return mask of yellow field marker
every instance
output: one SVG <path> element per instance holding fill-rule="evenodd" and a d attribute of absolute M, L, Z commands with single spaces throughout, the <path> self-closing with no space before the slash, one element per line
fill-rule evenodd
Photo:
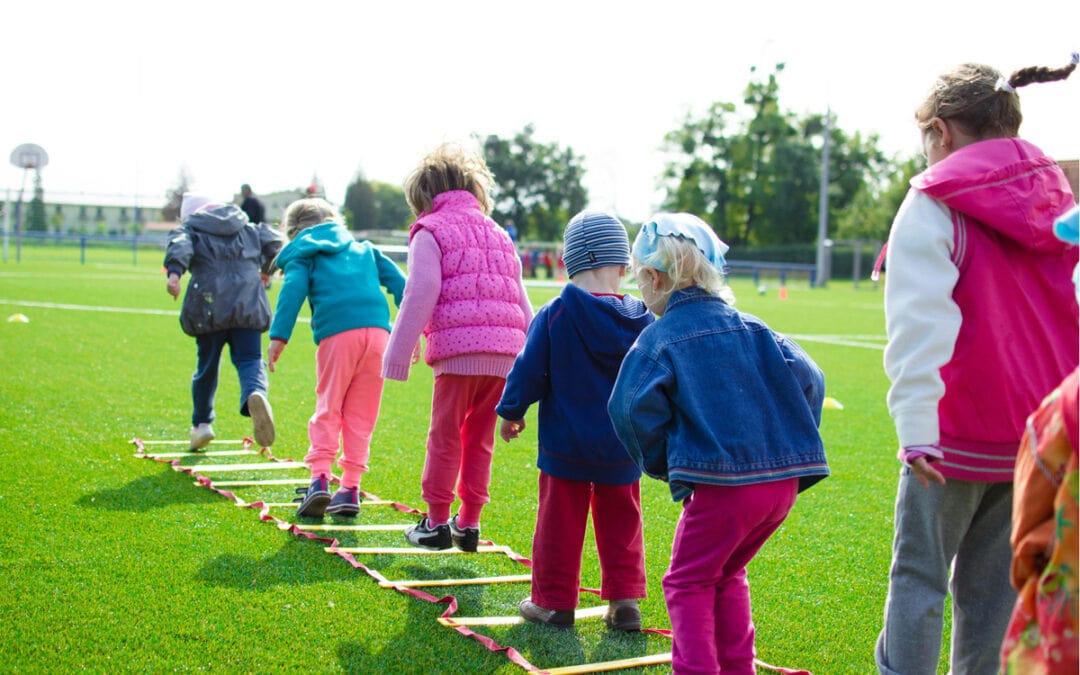
<path fill-rule="evenodd" d="M 303 462 L 287 461 L 280 462 L 267 462 L 244 464 L 195 465 L 183 468 L 195 468 L 201 473 L 236 471 L 285 470 L 294 469 L 305 469 L 308 467 Z M 309 478 L 306 482 L 311 482 Z"/>
<path fill-rule="evenodd" d="M 404 580 L 380 582 L 380 586 L 386 588 L 394 588 L 398 587 L 409 588 L 455 586 L 487 585 L 503 583 L 527 583 L 531 581 L 531 575 L 525 574 L 523 575 L 511 575 L 484 577 L 477 577 L 457 579 L 425 580 Z"/>
<path fill-rule="evenodd" d="M 438 617 L 438 622 L 443 626 L 452 628 L 458 626 L 480 626 L 513 625 L 525 623 L 526 619 L 517 614 L 513 616 L 471 617 Z M 575 619 L 591 618 L 603 616 L 607 609 L 608 605 L 600 605 L 598 606 L 575 610 Z"/>

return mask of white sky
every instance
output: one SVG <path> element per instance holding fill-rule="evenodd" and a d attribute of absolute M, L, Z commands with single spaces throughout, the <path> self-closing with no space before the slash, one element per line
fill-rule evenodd
<path fill-rule="evenodd" d="M 1028 65 L 1062 66 L 1080 46 L 1080 4 L 1074 0 L 957 2 L 775 1 L 771 2 L 498 0 L 443 2 L 425 0 L 248 2 L 235 0 L 163 2 L 16 0 L 4 4 L 0 45 L 4 92 L 0 100 L 0 153 L 5 159 L 19 143 L 37 143 L 51 158 L 42 175 L 46 193 L 140 195 L 144 203 L 159 205 L 183 166 L 193 176 L 196 189 L 227 200 L 247 181 L 257 193 L 302 187 L 316 174 L 337 203 L 358 169 L 369 179 L 398 184 L 426 151 L 446 140 L 468 140 L 471 132 L 509 137 L 531 122 L 538 140 L 570 147 L 584 156 L 592 207 L 613 208 L 626 219 L 643 220 L 657 207 L 656 180 L 664 165 L 658 149 L 666 132 L 679 127 L 688 110 L 700 114 L 711 101 L 740 101 L 754 65 L 766 75 L 777 61 L 787 63 L 780 80 L 781 107 L 799 115 L 831 108 L 844 132 L 878 133 L 883 151 L 908 155 L 920 149 L 912 111 L 939 72 L 961 61 L 983 61 L 1007 73 Z M 1058 159 L 1080 158 L 1080 77 L 1079 72 L 1069 80 L 1020 89 L 1025 119 L 1020 134 Z M 24 172 L 5 161 L 0 169 L 0 187 L 16 197 Z"/>

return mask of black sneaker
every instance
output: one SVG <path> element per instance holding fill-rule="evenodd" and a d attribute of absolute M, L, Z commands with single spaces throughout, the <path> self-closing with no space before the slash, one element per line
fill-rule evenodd
<path fill-rule="evenodd" d="M 417 524 L 410 527 L 405 531 L 405 538 L 411 545 L 430 550 L 445 550 L 451 548 L 452 544 L 450 526 L 447 524 L 431 527 L 428 518 L 424 517 Z"/>
<path fill-rule="evenodd" d="M 476 552 L 478 545 L 480 532 L 479 528 L 460 528 L 457 526 L 458 516 L 456 513 L 449 522 L 449 526 L 453 545 L 459 549 L 466 552 Z"/>
<path fill-rule="evenodd" d="M 329 504 L 325 509 L 326 513 L 341 516 L 356 516 L 360 509 L 360 504 L 357 487 L 349 488 L 342 487 L 337 490 L 330 499 Z"/>
<path fill-rule="evenodd" d="M 304 496 L 293 500 L 300 503 L 297 512 L 298 517 L 322 517 L 332 499 L 328 487 L 328 480 L 326 476 L 320 476 L 313 479 L 309 487 L 296 489 L 296 493 Z"/>

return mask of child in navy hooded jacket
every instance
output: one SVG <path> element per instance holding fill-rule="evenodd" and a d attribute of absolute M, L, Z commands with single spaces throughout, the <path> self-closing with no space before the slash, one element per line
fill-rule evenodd
<path fill-rule="evenodd" d="M 587 521 L 591 507 L 601 568 L 601 597 L 610 601 L 605 622 L 616 630 L 640 630 L 641 622 L 638 599 L 646 596 L 646 585 L 640 499 L 640 470 L 616 436 L 605 408 L 621 363 L 639 333 L 655 320 L 642 301 L 618 291 L 629 260 L 629 241 L 623 224 L 611 214 L 586 211 L 570 219 L 564 234 L 564 259 L 570 281 L 558 297 L 540 309 L 529 328 L 526 345 L 514 364 L 496 412 L 503 418 L 499 431 L 504 441 L 516 438 L 525 427 L 524 415 L 531 404 L 539 400 L 539 502 L 533 544 L 531 596 L 520 603 L 519 610 L 526 619 L 560 628 L 572 627 L 579 596 L 581 559 Z"/>
<path fill-rule="evenodd" d="M 214 440 L 215 400 L 219 377 L 219 364 L 225 345 L 229 347 L 231 360 L 237 371 L 241 390 L 240 415 L 252 417 L 254 441 L 262 447 L 271 446 L 275 437 L 275 427 L 268 397 L 268 383 L 262 358 L 261 335 L 270 324 L 271 311 L 265 288 L 276 256 L 283 245 L 283 237 L 264 223 L 250 223 L 239 207 L 218 202 L 205 195 L 188 192 L 183 195 L 180 214 L 181 226 L 170 233 L 164 264 L 168 275 L 167 292 L 176 300 L 180 293 L 180 278 L 186 271 L 190 277 L 180 316 L 182 330 L 196 339 L 198 361 L 191 385 L 193 404 L 190 450 L 198 451 Z"/>

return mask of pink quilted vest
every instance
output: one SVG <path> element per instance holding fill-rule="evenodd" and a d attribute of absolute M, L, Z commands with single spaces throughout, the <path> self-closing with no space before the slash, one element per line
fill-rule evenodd
<path fill-rule="evenodd" d="M 475 197 L 469 191 L 450 191 L 435 196 L 431 211 L 421 214 L 410 229 L 410 240 L 420 228 L 428 230 L 434 237 L 441 251 L 442 287 L 432 318 L 423 331 L 427 341 L 424 360 L 429 364 L 451 357 L 470 354 L 497 354 L 513 356 L 521 352 L 525 341 L 526 319 L 520 305 L 520 269 L 515 247 L 507 233 L 482 212 Z"/>

